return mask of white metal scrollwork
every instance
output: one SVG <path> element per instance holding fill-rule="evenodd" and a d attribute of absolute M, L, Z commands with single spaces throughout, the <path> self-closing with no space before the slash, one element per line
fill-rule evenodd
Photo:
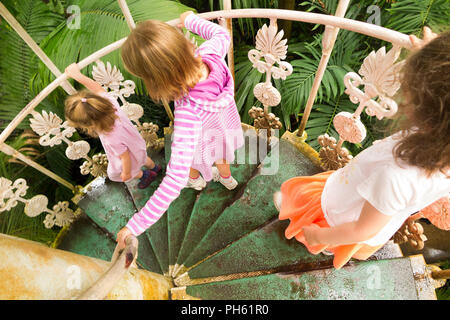
<path fill-rule="evenodd" d="M 248 57 L 254 66 L 260 73 L 266 73 L 266 81 L 256 85 L 253 91 L 254 95 L 263 105 L 265 109 L 253 107 L 248 113 L 255 121 L 255 128 L 260 129 L 267 129 L 268 140 L 270 140 L 271 134 L 271 130 L 281 128 L 281 123 L 273 113 L 269 113 L 269 107 L 277 106 L 281 101 L 281 94 L 272 84 L 271 78 L 284 80 L 294 71 L 290 63 L 281 60 L 286 59 L 287 47 L 287 39 L 283 40 L 284 30 L 278 31 L 275 19 L 271 19 L 269 27 L 265 24 L 257 33 L 256 38 L 256 49 L 249 50 Z"/>
<path fill-rule="evenodd" d="M 326 146 L 327 150 L 320 153 L 324 170 L 335 170 L 344 166 L 348 161 L 348 157 L 340 157 L 340 153 L 349 154 L 348 150 L 342 147 L 343 141 L 348 141 L 352 143 L 360 143 L 366 138 L 366 129 L 359 117 L 364 110 L 370 116 L 375 116 L 380 120 L 386 117 L 392 117 L 397 111 L 398 107 L 396 103 L 392 98 L 400 88 L 399 75 L 403 62 L 396 62 L 400 54 L 401 48 L 394 46 L 387 54 L 385 47 L 371 53 L 365 59 L 358 73 L 352 72 L 345 75 L 344 79 L 344 83 L 346 87 L 345 93 L 349 95 L 350 99 L 353 103 L 358 104 L 358 107 L 354 113 L 345 112 L 341 112 L 336 115 L 333 121 L 334 126 L 339 134 L 339 141 L 336 143 L 330 143 Z M 322 143 L 330 137 L 320 136 L 319 141 L 323 148 L 326 147 Z M 364 89 L 360 89 L 361 85 Z"/>
<path fill-rule="evenodd" d="M 76 216 L 76 214 L 71 208 L 70 210 L 68 201 L 58 202 L 52 209 L 48 209 L 48 198 L 43 195 L 37 195 L 28 200 L 24 198 L 28 188 L 26 181 L 21 178 L 13 182 L 10 180 L 0 176 L 0 212 L 11 210 L 14 207 L 20 202 L 24 203 L 25 205 L 24 211 L 27 216 L 31 217 L 35 217 L 44 212 L 48 213 L 44 221 L 45 228 L 51 228 L 54 226 L 64 227 L 72 223 Z"/>

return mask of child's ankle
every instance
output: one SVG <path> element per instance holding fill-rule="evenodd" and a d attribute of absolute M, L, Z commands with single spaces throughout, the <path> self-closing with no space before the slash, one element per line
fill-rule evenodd
<path fill-rule="evenodd" d="M 219 174 L 222 179 L 227 179 L 231 178 L 231 172 L 229 175 L 225 176 L 224 176 L 221 174 Z"/>

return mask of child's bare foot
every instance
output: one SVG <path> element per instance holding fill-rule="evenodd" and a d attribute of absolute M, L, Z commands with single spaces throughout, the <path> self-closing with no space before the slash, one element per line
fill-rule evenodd
<path fill-rule="evenodd" d="M 154 171 L 150 170 L 144 170 L 140 179 L 138 186 L 139 189 L 143 189 L 147 188 L 150 184 L 155 178 L 157 174 Z"/>

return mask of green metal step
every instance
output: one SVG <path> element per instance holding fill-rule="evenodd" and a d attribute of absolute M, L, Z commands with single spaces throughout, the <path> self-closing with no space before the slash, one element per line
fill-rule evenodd
<path fill-rule="evenodd" d="M 272 197 L 273 193 L 279 189 L 282 183 L 291 177 L 316 174 L 321 171 L 307 157 L 297 151 L 293 145 L 281 139 L 279 144 L 273 148 L 268 157 L 265 158 L 259 169 L 259 173 L 250 179 L 241 197 L 224 210 L 220 216 L 210 228 L 197 246 L 182 264 L 181 270 L 186 271 L 232 243 L 268 222 L 279 214 L 273 204 Z M 261 175 L 261 167 L 267 168 L 284 168 L 269 175 Z"/>
<path fill-rule="evenodd" d="M 129 192 L 127 186 L 122 183 L 113 182 L 107 179 L 97 178 L 87 187 L 86 193 L 83 198 L 79 201 L 78 205 L 93 222 L 111 239 L 115 239 L 117 233 L 121 228 L 125 226 L 128 221 L 137 210 L 134 204 L 133 197 Z M 161 273 L 162 269 L 156 257 L 152 247 L 145 235 L 138 236 L 139 244 L 139 254 L 137 263 L 151 271 Z M 107 260 L 111 260 L 111 256 Z"/>
<path fill-rule="evenodd" d="M 168 274 L 168 269 L 169 265 L 168 260 L 168 249 L 167 226 L 167 216 L 165 213 L 159 221 L 154 224 L 146 231 L 137 238 L 140 239 L 146 239 L 142 241 L 148 241 L 163 274 Z M 161 165 L 162 171 L 152 183 L 146 189 L 138 189 L 136 180 L 126 184 L 126 186 L 130 194 L 137 211 L 143 207 L 159 186 L 165 174 L 165 170 L 166 164 L 164 154 L 165 153 L 161 152 L 159 153 L 150 155 L 154 162 Z M 126 223 L 122 225 L 125 226 Z"/>
<path fill-rule="evenodd" d="M 275 219 L 275 220 L 261 228 L 254 231 L 239 240 L 234 242 L 219 253 L 201 263 L 174 280 L 177 286 L 183 286 L 217 281 L 225 276 L 236 278 L 243 278 L 255 274 L 259 275 L 269 273 L 312 270 L 327 267 L 332 267 L 332 257 L 321 254 L 317 255 L 311 255 L 303 245 L 294 239 L 288 240 L 284 235 L 284 231 L 290 222 L 282 221 Z"/>
<path fill-rule="evenodd" d="M 103 260 L 110 261 L 116 245 L 116 242 L 112 240 L 109 236 L 95 225 L 87 216 L 83 214 L 77 220 L 72 223 L 59 244 L 58 249 L 64 250 L 83 255 Z"/>
<path fill-rule="evenodd" d="M 250 143 L 256 138 L 253 130 L 244 130 L 245 145 L 235 152 L 235 161 L 242 164 L 235 163 L 230 165 L 232 174 L 239 184 L 237 188 L 231 191 L 227 189 L 219 183 L 212 182 L 200 193 L 192 211 L 182 243 L 175 268 L 174 276 L 179 275 L 180 270 L 179 267 L 197 245 L 217 219 L 222 213 L 224 209 L 230 205 L 236 197 L 246 185 L 247 181 L 254 175 L 259 162 L 255 152 L 250 152 Z"/>
<path fill-rule="evenodd" d="M 338 270 L 331 268 L 300 273 L 280 273 L 230 280 L 224 276 L 223 281 L 176 288 L 171 289 L 173 299 L 245 300 L 341 300 L 345 299 L 352 300 L 406 300 L 431 299 L 435 298 L 433 286 L 428 286 L 416 282 L 415 276 L 424 276 L 425 262 L 420 258 L 415 257 L 386 260 L 370 261 L 353 263 Z"/>

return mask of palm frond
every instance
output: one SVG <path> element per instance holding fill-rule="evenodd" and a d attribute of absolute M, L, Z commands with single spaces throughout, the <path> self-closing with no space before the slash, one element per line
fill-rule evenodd
<path fill-rule="evenodd" d="M 3 19 L 0 23 L 0 37 L 2 44 L 0 48 L 0 86 L 1 90 L 0 109 L 0 117 L 3 121 L 0 125 L 2 128 L 17 115 L 21 110 L 33 97 L 29 84 L 30 79 L 37 69 L 34 53 L 20 37 Z M 17 20 L 33 39 L 37 44 L 54 29 L 59 24 L 63 21 L 63 17 L 49 11 L 47 6 L 42 1 L 26 0 L 21 1 L 3 1 L 8 8 L 14 7 L 14 13 Z M 25 128 L 27 124 L 24 122 L 18 128 Z"/>
<path fill-rule="evenodd" d="M 424 26 L 430 26 L 435 32 L 439 32 L 449 28 L 450 24 L 450 2 L 446 0 L 423 0 L 419 1 L 411 0 L 399 0 L 392 4 L 391 8 L 387 10 L 389 14 L 389 18 L 386 27 L 403 33 L 420 35 Z"/>
<path fill-rule="evenodd" d="M 61 70 L 71 63 L 79 61 L 105 46 L 127 36 L 130 31 L 119 6 L 116 0 L 108 0 L 94 1 L 80 0 L 77 4 L 80 8 L 80 29 L 67 28 L 66 22 L 61 23 L 42 43 L 41 47 Z M 136 23 L 150 19 L 155 19 L 166 21 L 178 18 L 182 12 L 192 9 L 175 1 L 163 0 L 144 1 L 135 0 L 126 2 Z M 141 80 L 128 73 L 123 66 L 119 49 L 102 58 L 102 60 L 107 61 L 116 66 L 121 70 L 125 78 L 135 81 L 137 94 L 144 94 L 145 88 Z M 40 62 L 38 73 L 32 82 L 34 91 L 37 93 L 54 80 L 54 76 Z M 81 71 L 89 75 L 92 70 L 92 65 Z"/>

